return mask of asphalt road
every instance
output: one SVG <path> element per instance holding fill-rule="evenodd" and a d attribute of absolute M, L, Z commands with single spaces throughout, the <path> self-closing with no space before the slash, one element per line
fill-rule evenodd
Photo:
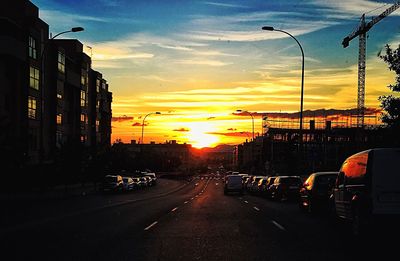
<path fill-rule="evenodd" d="M 47 210 L 39 207 L 41 214 L 30 213 L 29 217 L 37 217 L 27 222 L 16 222 L 0 229 L 1 260 L 361 260 L 376 257 L 383 261 L 386 257 L 398 261 L 398 235 L 385 231 L 378 235 L 361 238 L 352 238 L 349 234 L 346 226 L 330 219 L 325 215 L 308 215 L 299 211 L 295 202 L 276 202 L 250 195 L 223 195 L 223 185 L 221 180 L 196 179 L 187 184 L 161 183 L 156 187 L 127 194 L 113 195 L 95 195 L 84 200 L 79 198 L 68 201 L 68 205 L 62 201 L 58 202 L 56 209 L 63 209 L 63 204 L 66 204 L 65 211 L 56 215 L 53 208 L 49 208 L 49 218 L 43 218 Z M 74 200 L 79 207 L 72 208 Z M 109 199 L 113 203 L 105 204 Z M 390 240 L 391 235 L 397 237 Z"/>

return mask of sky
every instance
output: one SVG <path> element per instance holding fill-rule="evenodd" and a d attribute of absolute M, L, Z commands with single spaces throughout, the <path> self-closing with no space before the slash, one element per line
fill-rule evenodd
<path fill-rule="evenodd" d="M 349 48 L 342 48 L 341 41 L 358 27 L 361 15 L 365 13 L 367 22 L 391 6 L 395 1 L 339 0 L 241 0 L 191 0 L 31 0 L 39 9 L 41 18 L 48 23 L 53 34 L 78 26 L 84 27 L 85 31 L 74 34 L 64 34 L 63 38 L 76 38 L 85 45 L 85 52 L 93 58 L 92 68 L 101 72 L 113 94 L 112 142 L 120 138 L 123 142 L 141 141 L 143 119 L 146 114 L 157 112 L 162 114 L 150 114 L 146 119 L 143 130 L 145 143 L 152 141 L 161 142 L 176 140 L 180 143 L 189 143 L 196 147 L 213 146 L 222 143 L 237 144 L 251 138 L 253 132 L 250 114 L 233 115 L 237 109 L 253 113 L 255 125 L 255 136 L 262 131 L 262 112 L 296 112 L 300 110 L 301 52 L 296 42 L 285 33 L 260 30 L 263 25 L 290 32 L 300 43 L 305 53 L 304 110 L 356 108 L 357 101 L 358 38 L 351 41 Z M 387 43 L 394 47 L 399 45 L 400 10 L 378 22 L 369 32 L 367 42 L 366 89 L 365 103 L 367 107 L 379 108 L 378 96 L 391 94 L 387 86 L 395 81 L 395 76 L 377 55 Z"/>

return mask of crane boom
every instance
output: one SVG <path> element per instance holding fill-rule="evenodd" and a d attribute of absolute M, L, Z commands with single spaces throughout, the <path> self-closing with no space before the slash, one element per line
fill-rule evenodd
<path fill-rule="evenodd" d="M 366 23 L 365 20 L 365 14 L 362 15 L 360 23 L 357 29 L 344 38 L 342 42 L 343 47 L 345 48 L 349 46 L 349 42 L 358 36 L 359 36 L 359 46 L 358 69 L 358 84 L 357 107 L 358 112 L 357 119 L 357 127 L 364 127 L 364 114 L 365 108 L 364 104 L 365 94 L 365 80 L 366 58 L 366 33 L 377 23 L 381 20 L 389 15 L 400 7 L 400 1 L 398 1 L 387 9 L 377 17 L 373 18 L 370 22 Z"/>

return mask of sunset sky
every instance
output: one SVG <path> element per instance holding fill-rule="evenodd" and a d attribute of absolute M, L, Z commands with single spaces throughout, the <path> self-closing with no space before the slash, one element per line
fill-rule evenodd
<path fill-rule="evenodd" d="M 356 107 L 357 85 L 358 38 L 353 40 L 345 50 L 341 44 L 342 40 L 357 27 L 361 15 L 365 12 L 367 22 L 390 6 L 394 1 L 336 0 L 282 0 L 278 1 L 266 0 L 226 1 L 184 0 L 32 0 L 39 8 L 41 18 L 48 23 L 53 34 L 78 26 L 85 27 L 84 32 L 62 36 L 79 39 L 85 46 L 85 53 L 92 56 L 94 69 L 100 71 L 108 82 L 113 95 L 113 129 L 112 141 L 119 138 L 128 143 L 131 139 L 140 140 L 143 116 L 149 113 L 159 111 L 162 115 L 149 115 L 146 120 L 144 141 L 164 142 L 168 140 L 190 143 L 197 147 L 214 146 L 220 143 L 240 143 L 251 136 L 252 126 L 250 117 L 231 115 L 238 109 L 254 112 L 297 112 L 300 106 L 301 57 L 299 48 L 295 41 L 283 33 L 262 31 L 260 27 L 268 25 L 291 33 L 300 41 L 305 53 L 304 110 L 327 109 L 347 109 Z M 371 28 L 367 42 L 366 107 L 379 107 L 378 96 L 389 93 L 387 85 L 394 82 L 394 75 L 376 55 L 387 44 L 397 47 L 399 43 L 400 10 L 398 10 Z M 261 117 L 255 117 L 255 132 L 261 132 Z"/>

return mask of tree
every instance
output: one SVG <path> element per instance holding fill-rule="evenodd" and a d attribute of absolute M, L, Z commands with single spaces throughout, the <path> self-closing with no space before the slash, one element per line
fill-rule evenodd
<path fill-rule="evenodd" d="M 400 129 L 400 98 L 393 95 L 384 95 L 379 97 L 379 101 L 381 102 L 381 107 L 384 111 L 382 117 L 382 121 L 387 124 L 389 128 L 390 128 L 394 131 Z M 387 87 L 394 92 L 400 93 L 400 44 L 397 49 L 393 50 L 389 45 L 385 45 L 385 55 L 377 54 L 385 63 L 387 63 L 390 71 L 394 71 L 396 74 L 396 80 L 395 84 L 391 84 Z"/>

